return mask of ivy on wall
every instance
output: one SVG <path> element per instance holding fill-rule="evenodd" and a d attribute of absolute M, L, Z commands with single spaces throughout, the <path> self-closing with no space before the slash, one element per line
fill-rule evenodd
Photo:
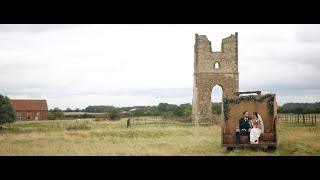
<path fill-rule="evenodd" d="M 227 120 L 228 120 L 230 115 L 229 114 L 229 103 L 239 104 L 242 101 L 255 101 L 261 103 L 263 100 L 268 99 L 268 103 L 269 114 L 272 115 L 273 115 L 274 103 L 274 95 L 272 94 L 265 94 L 267 95 L 259 96 L 261 97 L 253 95 L 247 96 L 241 96 L 238 98 L 233 99 L 231 98 L 225 98 L 223 99 L 224 115 L 224 119 Z"/>

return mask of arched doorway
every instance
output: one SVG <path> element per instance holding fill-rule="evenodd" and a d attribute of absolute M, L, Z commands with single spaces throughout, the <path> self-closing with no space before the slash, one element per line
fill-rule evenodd
<path fill-rule="evenodd" d="M 221 120 L 222 106 L 223 94 L 223 90 L 221 85 L 218 84 L 213 86 L 211 96 L 211 108 L 213 115 L 213 120 L 216 121 L 216 122 Z"/>

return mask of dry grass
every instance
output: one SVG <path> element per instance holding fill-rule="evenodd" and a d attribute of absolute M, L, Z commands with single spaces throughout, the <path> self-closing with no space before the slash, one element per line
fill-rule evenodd
<path fill-rule="evenodd" d="M 278 149 L 275 151 L 270 151 L 263 149 L 237 149 L 229 153 L 225 148 L 221 147 L 220 140 L 221 129 L 219 125 L 200 127 L 194 127 L 186 123 L 164 124 L 142 125 L 134 126 L 131 128 L 126 128 L 126 119 L 119 121 L 101 121 L 97 122 L 93 120 L 62 120 L 50 121 L 28 122 L 16 122 L 12 124 L 6 124 L 6 127 L 0 130 L 0 155 L 7 156 L 17 155 L 36 156 L 54 156 L 58 155 L 67 156 L 81 156 L 85 155 L 90 156 L 230 156 L 241 155 L 245 156 L 304 155 L 320 155 L 320 135 L 319 126 L 294 126 L 283 124 L 279 124 L 279 131 L 278 135 L 279 141 Z"/>

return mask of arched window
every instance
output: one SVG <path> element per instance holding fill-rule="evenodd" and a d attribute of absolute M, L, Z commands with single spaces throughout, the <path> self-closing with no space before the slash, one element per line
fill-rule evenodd
<path fill-rule="evenodd" d="M 214 65 L 214 69 L 220 69 L 220 63 L 219 62 L 215 62 Z"/>

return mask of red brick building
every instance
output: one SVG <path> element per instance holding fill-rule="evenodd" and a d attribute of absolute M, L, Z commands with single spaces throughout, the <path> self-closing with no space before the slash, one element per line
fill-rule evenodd
<path fill-rule="evenodd" d="M 48 110 L 47 101 L 45 100 L 11 100 L 13 106 L 15 110 L 17 115 L 17 119 L 16 120 L 24 121 L 29 120 L 47 120 L 48 118 Z"/>

